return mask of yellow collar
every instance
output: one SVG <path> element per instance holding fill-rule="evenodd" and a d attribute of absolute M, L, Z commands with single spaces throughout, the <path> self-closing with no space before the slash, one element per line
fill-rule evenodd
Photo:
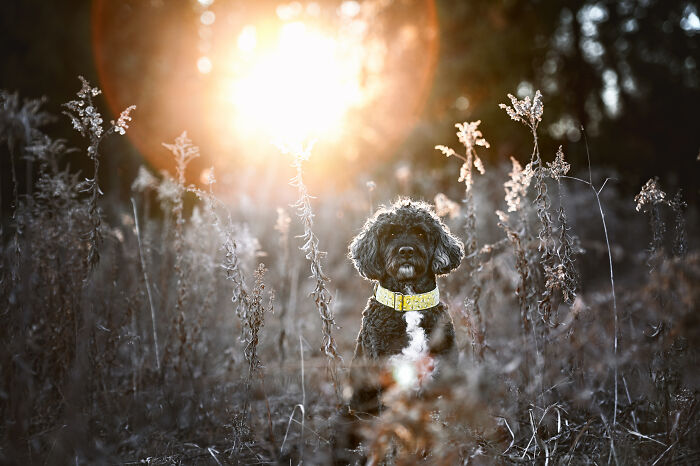
<path fill-rule="evenodd" d="M 397 292 L 393 292 L 377 284 L 375 294 L 375 298 L 378 302 L 395 310 L 400 311 L 416 311 L 428 309 L 437 306 L 440 300 L 438 288 L 426 293 L 411 295 L 405 295 Z"/>

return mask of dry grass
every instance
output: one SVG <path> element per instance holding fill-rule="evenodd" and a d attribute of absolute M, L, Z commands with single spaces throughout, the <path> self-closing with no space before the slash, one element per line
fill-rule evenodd
<path fill-rule="evenodd" d="M 389 201 L 412 180 L 409 167 L 396 179 L 313 201 L 302 180 L 304 157 L 296 156 L 294 184 L 299 223 L 277 205 L 253 209 L 242 203 L 226 204 L 215 197 L 213 171 L 205 188 L 185 184 L 187 163 L 199 153 L 184 135 L 171 146 L 179 168 L 176 178 L 141 171 L 133 186 L 133 201 L 109 206 L 110 215 L 104 214 L 98 181 L 101 138 L 125 130 L 128 112 L 105 130 L 94 106 L 90 116 L 73 114 L 75 127 L 87 136 L 95 173 L 86 181 L 62 167 L 73 153 L 41 130 L 50 117 L 36 100 L 21 104 L 16 96 L 1 94 L 0 135 L 13 171 L 12 217 L 3 220 L 0 251 L 0 329 L 0 463 L 19 464 L 229 464 L 362 462 L 405 464 L 557 463 L 690 464 L 700 461 L 698 418 L 698 368 L 700 256 L 684 223 L 690 213 L 679 194 L 670 200 L 652 179 L 635 200 L 651 217 L 651 233 L 639 228 L 647 221 L 592 167 L 582 167 L 583 176 L 570 174 L 562 151 L 549 157 L 539 153 L 537 128 L 544 111 L 541 95 L 505 106 L 509 115 L 532 131 L 533 147 L 524 169 L 515 157 L 511 169 L 483 166 L 475 148 L 488 146 L 476 123 L 461 123 L 458 134 L 467 154 L 441 146 L 446 155 L 463 159 L 460 180 L 450 190 L 453 196 L 466 195 L 461 209 L 444 194 L 438 198 L 453 231 L 464 230 L 468 253 L 465 263 L 440 285 L 456 322 L 461 357 L 419 394 L 402 391 L 387 372 L 376 367 L 386 407 L 377 417 L 344 418 L 341 400 L 349 394 L 341 355 L 350 355 L 363 304 L 372 290 L 355 275 L 345 255 L 346 245 L 377 201 Z M 18 190 L 16 167 L 22 160 L 33 162 L 35 184 L 26 194 Z M 85 82 L 78 97 L 89 102 L 94 90 Z M 438 191 L 423 182 L 421 195 L 432 199 Z M 358 449 L 346 449 L 350 435 L 364 440 Z M 75 113 L 86 107 L 73 102 L 67 108 Z"/>

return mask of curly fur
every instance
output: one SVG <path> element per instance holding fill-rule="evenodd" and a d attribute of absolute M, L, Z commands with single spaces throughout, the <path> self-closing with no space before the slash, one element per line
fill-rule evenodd
<path fill-rule="evenodd" d="M 434 234 L 435 246 L 431 268 L 435 275 L 444 275 L 459 266 L 464 254 L 464 247 L 460 240 L 450 233 L 449 229 L 439 218 L 428 203 L 403 199 L 398 201 L 389 207 L 382 207 L 367 221 L 361 231 L 352 241 L 349 248 L 349 255 L 360 275 L 367 279 L 380 281 L 386 272 L 382 254 L 380 254 L 380 234 L 383 228 L 394 224 L 407 226 L 420 225 L 430 230 Z"/>
<path fill-rule="evenodd" d="M 458 267 L 464 255 L 464 247 L 460 240 L 450 233 L 449 229 L 440 219 L 429 204 L 402 198 L 391 206 L 382 208 L 366 221 L 365 225 L 349 246 L 349 256 L 362 277 L 377 282 L 389 290 L 406 294 L 425 293 L 435 288 L 437 276 L 446 274 Z M 354 360 L 354 365 L 360 360 L 376 362 L 402 353 L 409 344 L 410 336 L 407 332 L 406 313 L 396 311 L 380 303 L 372 296 L 363 312 L 362 325 L 357 339 Z M 443 302 L 434 307 L 420 312 L 419 325 L 423 330 L 427 339 L 427 354 L 432 357 L 443 357 L 453 352 L 455 342 L 453 322 Z"/>

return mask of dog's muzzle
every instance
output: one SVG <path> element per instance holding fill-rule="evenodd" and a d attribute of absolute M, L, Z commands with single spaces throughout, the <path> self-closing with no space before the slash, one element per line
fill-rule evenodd
<path fill-rule="evenodd" d="M 440 300 L 439 291 L 438 287 L 429 292 L 420 294 L 409 295 L 391 291 L 377 284 L 375 294 L 375 298 L 378 302 L 395 310 L 400 311 L 416 311 L 428 309 L 437 306 Z"/>

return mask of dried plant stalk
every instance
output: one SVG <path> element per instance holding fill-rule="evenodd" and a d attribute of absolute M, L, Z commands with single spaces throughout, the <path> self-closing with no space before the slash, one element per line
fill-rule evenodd
<path fill-rule="evenodd" d="M 253 375 L 261 370 L 263 366 L 258 354 L 259 336 L 260 330 L 264 325 L 265 313 L 272 312 L 272 304 L 275 297 L 270 292 L 269 303 L 266 307 L 263 303 L 263 292 L 265 288 L 264 280 L 264 276 L 267 270 L 263 264 L 259 264 L 255 272 L 255 285 L 252 293 L 250 297 L 249 311 L 247 318 L 244 322 L 247 329 L 247 340 L 244 355 L 248 363 L 248 383 L 252 379 Z"/>
<path fill-rule="evenodd" d="M 661 213 L 660 206 L 664 204 L 668 204 L 666 193 L 661 189 L 658 180 L 658 176 L 648 180 L 634 199 L 636 203 L 636 210 L 649 213 L 650 222 L 652 237 L 649 247 L 649 256 L 647 264 L 652 272 L 659 266 L 663 256 L 663 239 L 666 229 Z"/>
<path fill-rule="evenodd" d="M 529 315 L 529 303 L 532 291 L 529 265 L 526 253 L 521 240 L 521 234 L 510 227 L 507 214 L 501 211 L 496 211 L 499 221 L 498 226 L 502 228 L 513 247 L 515 256 L 515 266 L 520 280 L 515 292 L 518 300 L 521 316 L 521 328 L 525 338 L 529 334 L 531 326 Z"/>
<path fill-rule="evenodd" d="M 475 358 L 482 359 L 485 346 L 485 330 L 484 323 L 479 305 L 479 299 L 481 295 L 481 280 L 480 273 L 482 266 L 480 259 L 478 242 L 476 232 L 476 209 L 473 197 L 473 167 L 483 175 L 485 171 L 483 164 L 476 151 L 477 146 L 489 148 L 490 144 L 486 141 L 478 127 L 481 121 L 456 123 L 458 140 L 465 146 L 466 154 L 462 155 L 447 146 L 439 145 L 434 147 L 448 157 L 454 156 L 463 161 L 458 181 L 465 183 L 465 196 L 464 200 L 465 210 L 465 256 L 471 272 L 472 284 L 471 290 L 464 303 L 464 311 L 472 344 L 472 351 Z"/>
<path fill-rule="evenodd" d="M 282 252 L 282 256 L 279 267 L 280 276 L 282 280 L 280 294 L 283 301 L 287 299 L 290 294 L 290 281 L 289 272 L 290 266 L 289 261 L 290 257 L 289 246 L 289 230 L 291 219 L 285 209 L 277 207 L 277 220 L 274 228 L 279 234 L 278 242 Z M 286 355 L 287 328 L 287 310 L 288 306 L 282 306 L 279 315 L 279 319 L 281 326 L 278 341 L 278 347 L 280 354 L 280 363 L 284 362 Z"/>
<path fill-rule="evenodd" d="M 596 200 L 602 224 L 608 257 L 609 273 L 613 311 L 613 330 L 614 334 L 613 343 L 613 352 L 614 394 L 613 415 L 612 430 L 614 433 L 617 423 L 618 391 L 618 378 L 619 326 L 619 320 L 615 287 L 612 252 L 604 211 L 600 198 L 600 194 L 610 179 L 606 179 L 602 184 L 600 188 L 596 188 L 592 181 L 592 175 L 590 159 L 590 154 L 586 134 L 583 127 L 581 127 L 586 145 L 586 149 L 589 173 L 589 179 L 585 180 L 575 177 L 564 175 L 559 175 L 563 178 L 571 179 L 585 184 L 591 189 Z"/>
<path fill-rule="evenodd" d="M 562 146 L 560 146 L 557 152 L 554 162 L 547 164 L 551 177 L 557 181 L 557 185 L 559 201 L 558 213 L 557 218 L 559 222 L 560 233 L 559 236 L 559 245 L 556 252 L 558 260 L 553 276 L 558 282 L 556 285 L 560 290 L 566 303 L 572 304 L 575 298 L 578 284 L 578 274 L 574 262 L 574 257 L 575 251 L 573 239 L 569 233 L 568 221 L 562 200 L 562 196 L 561 177 L 566 175 L 570 169 L 570 165 L 565 161 Z M 553 325 L 558 325 L 556 320 Z"/>
<path fill-rule="evenodd" d="M 82 85 L 81 89 L 77 94 L 77 99 L 68 102 L 63 105 L 67 110 L 63 112 L 71 119 L 73 126 L 81 135 L 89 140 L 89 145 L 87 149 L 88 156 L 93 162 L 93 178 L 87 178 L 77 186 L 78 190 L 88 194 L 88 214 L 91 228 L 85 235 L 88 241 L 88 250 L 86 261 L 89 269 L 93 269 L 99 262 L 99 247 L 102 241 L 101 224 L 101 214 L 98 208 L 98 198 L 103 194 L 99 186 L 99 147 L 105 136 L 114 133 L 124 135 L 131 117 L 130 113 L 136 106 L 131 106 L 124 110 L 117 121 L 111 121 L 111 125 L 106 131 L 103 127 L 103 120 L 92 99 L 102 92 L 96 87 L 92 87 L 85 78 L 79 75 Z"/>
<path fill-rule="evenodd" d="M 241 323 L 241 338 L 246 341 L 246 326 L 250 305 L 250 296 L 246 285 L 237 250 L 238 246 L 235 240 L 233 222 L 230 214 L 213 192 L 213 185 L 216 181 L 213 168 L 209 168 L 207 184 L 209 188 L 207 192 L 189 185 L 187 189 L 204 202 L 208 211 L 212 214 L 214 227 L 221 237 L 221 247 L 224 251 L 224 256 L 221 266 L 225 272 L 226 279 L 232 282 L 233 286 L 231 300 L 235 305 L 235 312 Z M 224 225 L 216 207 L 226 212 L 226 225 Z"/>
<path fill-rule="evenodd" d="M 686 256 L 687 250 L 687 245 L 685 221 L 684 210 L 687 206 L 687 204 L 683 199 L 681 190 L 679 190 L 669 204 L 674 213 L 674 227 L 673 250 L 673 254 L 678 257 L 682 257 Z"/>
<path fill-rule="evenodd" d="M 139 225 L 138 214 L 134 198 L 131 198 L 131 202 L 133 207 L 134 221 L 137 238 L 140 260 L 144 278 L 151 315 L 152 333 L 154 342 L 155 356 L 157 369 L 160 371 L 160 360 L 158 340 L 156 325 L 155 309 L 152 296 L 150 281 L 148 275 L 146 261 L 142 245 L 141 236 Z"/>
<path fill-rule="evenodd" d="M 199 148 L 193 145 L 186 132 L 177 137 L 174 144 L 163 143 L 164 147 L 171 151 L 175 159 L 177 177 L 173 200 L 173 212 L 175 219 L 174 241 L 176 285 L 176 302 L 173 319 L 173 326 L 176 332 L 179 343 L 178 357 L 178 368 L 182 363 L 186 355 L 185 348 L 188 339 L 183 308 L 186 297 L 186 283 L 184 271 L 183 230 L 185 222 L 183 215 L 183 203 L 186 190 L 186 167 L 192 160 L 200 156 Z"/>
<path fill-rule="evenodd" d="M 294 157 L 292 165 L 296 170 L 296 176 L 289 182 L 293 187 L 297 188 L 299 197 L 294 206 L 297 211 L 297 215 L 303 224 L 304 232 L 301 236 L 304 243 L 300 248 L 310 262 L 311 276 L 315 281 L 315 286 L 310 295 L 313 300 L 321 319 L 322 329 L 322 345 L 321 349 L 327 357 L 329 375 L 333 384 L 336 396 L 339 402 L 342 400 L 338 370 L 338 364 L 342 363 L 342 359 L 337 350 L 337 346 L 333 334 L 333 327 L 336 327 L 330 303 L 332 298 L 326 284 L 331 280 L 323 271 L 321 262 L 326 253 L 319 250 L 319 241 L 313 230 L 313 219 L 314 215 L 311 206 L 311 198 L 303 181 L 303 162 L 309 158 L 311 154 L 312 145 L 292 149 L 281 147 L 282 152 L 289 153 Z"/>

